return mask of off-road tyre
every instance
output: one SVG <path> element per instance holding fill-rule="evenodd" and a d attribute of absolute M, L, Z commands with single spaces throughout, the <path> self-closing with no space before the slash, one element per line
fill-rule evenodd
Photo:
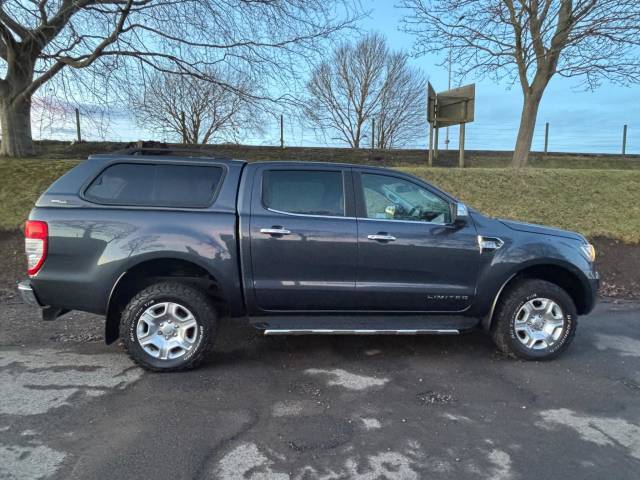
<path fill-rule="evenodd" d="M 209 297 L 199 289 L 186 283 L 174 282 L 160 282 L 148 286 L 134 296 L 122 312 L 120 323 L 120 337 L 128 354 L 136 364 L 147 370 L 157 372 L 170 372 L 187 370 L 195 368 L 201 364 L 212 351 L 217 329 L 217 312 Z M 184 306 L 191 312 L 197 321 L 198 337 L 193 347 L 180 358 L 161 360 L 152 356 L 146 352 L 137 340 L 136 330 L 139 317 L 149 308 L 161 302 L 174 302 Z"/>
<path fill-rule="evenodd" d="M 574 302 L 568 293 L 556 284 L 547 281 L 536 279 L 526 279 L 518 281 L 501 295 L 491 325 L 491 335 L 498 349 L 510 357 L 528 360 L 549 360 L 555 358 L 568 348 L 576 333 L 578 316 Z M 515 326 L 516 316 L 525 303 L 537 298 L 545 298 L 554 301 L 561 308 L 564 319 L 564 324 L 559 339 L 549 347 L 538 350 L 534 350 L 526 346 L 517 338 Z"/>

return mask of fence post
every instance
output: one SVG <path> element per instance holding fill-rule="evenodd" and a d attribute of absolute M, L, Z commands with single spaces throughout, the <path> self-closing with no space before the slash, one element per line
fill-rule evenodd
<path fill-rule="evenodd" d="M 82 142 L 81 132 L 80 117 L 80 113 L 78 108 L 75 108 L 76 124 L 77 136 L 77 140 L 79 143 Z"/>
<path fill-rule="evenodd" d="M 280 117 L 280 148 L 284 149 L 284 123 L 283 114 L 281 114 Z"/>
<path fill-rule="evenodd" d="M 465 139 L 465 123 L 461 123 L 460 125 L 460 129 L 459 133 L 460 135 L 459 146 L 459 168 L 464 168 L 465 164 L 464 161 Z"/>
<path fill-rule="evenodd" d="M 622 155 L 626 155 L 626 151 L 627 133 L 627 129 L 628 127 L 626 123 L 623 127 L 623 131 L 622 148 Z"/>
<path fill-rule="evenodd" d="M 546 156 L 548 152 L 548 148 L 549 130 L 549 122 L 546 122 L 545 127 L 545 131 L 544 148 L 544 152 L 545 156 Z"/>
<path fill-rule="evenodd" d="M 372 122 L 371 141 L 371 148 L 372 150 L 375 149 L 375 118 L 372 118 Z"/>
<path fill-rule="evenodd" d="M 182 144 L 186 144 L 187 142 L 186 123 L 184 110 L 180 114 L 181 123 L 182 135 Z"/>

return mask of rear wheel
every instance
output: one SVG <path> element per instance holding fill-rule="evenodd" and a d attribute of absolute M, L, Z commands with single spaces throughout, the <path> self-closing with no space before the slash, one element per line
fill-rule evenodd
<path fill-rule="evenodd" d="M 577 312 L 571 297 L 560 287 L 547 281 L 531 279 L 519 282 L 502 296 L 496 310 L 492 326 L 492 337 L 500 350 L 510 356 L 530 360 L 540 360 L 554 358 L 567 348 L 573 339 L 577 326 Z"/>
<path fill-rule="evenodd" d="M 129 303 L 123 312 L 120 325 L 120 334 L 127 352 L 136 363 L 148 370 L 165 372 L 190 369 L 198 366 L 212 349 L 216 331 L 217 314 L 208 297 L 198 289 L 186 284 L 175 282 L 163 282 L 149 286 L 137 294 Z"/>

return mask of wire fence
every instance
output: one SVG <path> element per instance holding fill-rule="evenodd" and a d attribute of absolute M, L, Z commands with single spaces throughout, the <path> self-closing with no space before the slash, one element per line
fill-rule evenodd
<path fill-rule="evenodd" d="M 587 126 L 578 126 L 570 122 L 547 122 L 542 117 L 536 124 L 532 146 L 533 151 L 565 152 L 570 153 L 640 154 L 640 127 L 635 128 L 631 125 L 599 121 Z M 89 122 L 80 112 L 79 116 L 71 115 L 63 121 L 44 128 L 33 128 L 35 139 L 76 140 L 80 137 L 89 141 L 134 141 L 142 139 L 153 139 L 161 141 L 179 141 L 174 135 L 152 132 L 140 126 L 126 114 L 120 114 L 111 118 L 100 128 L 95 128 L 95 122 Z M 267 117 L 261 132 L 247 132 L 231 141 L 251 145 L 295 147 L 349 147 L 329 133 L 318 131 L 293 116 L 276 115 Z M 466 125 L 465 146 L 466 150 L 513 150 L 518 129 L 518 121 L 495 121 L 481 119 Z M 458 150 L 459 126 L 449 127 L 448 138 L 445 127 L 440 129 L 439 140 L 439 150 Z M 408 143 L 395 147 L 410 149 L 426 149 L 428 145 L 428 126 L 425 120 L 424 135 Z M 366 125 L 361 148 L 370 146 L 369 125 Z M 82 124 L 78 129 L 77 120 Z"/>

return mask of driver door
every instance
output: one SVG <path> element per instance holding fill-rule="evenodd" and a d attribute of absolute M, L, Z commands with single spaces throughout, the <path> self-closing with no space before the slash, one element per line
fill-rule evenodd
<path fill-rule="evenodd" d="M 358 258 L 356 288 L 356 299 L 360 309 L 373 311 L 432 312 L 463 311 L 471 305 L 475 293 L 480 257 L 476 231 L 472 222 L 455 227 L 451 220 L 451 201 L 429 186 L 400 173 L 384 173 L 363 170 L 355 173 L 358 232 Z"/>

